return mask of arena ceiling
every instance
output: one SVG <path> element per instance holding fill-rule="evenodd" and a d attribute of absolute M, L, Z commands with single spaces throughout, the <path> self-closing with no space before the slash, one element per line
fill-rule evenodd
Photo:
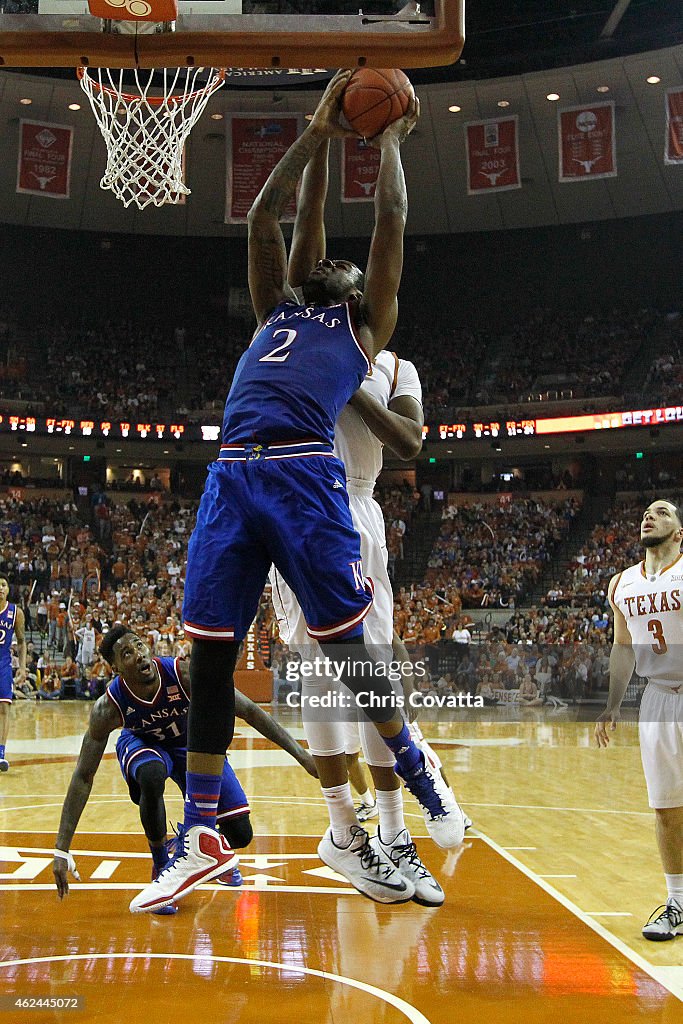
<path fill-rule="evenodd" d="M 410 198 L 409 233 L 421 235 L 522 228 L 671 212 L 683 209 L 683 165 L 664 166 L 664 92 L 683 85 L 683 23 L 680 0 L 469 0 L 467 7 L 467 41 L 460 61 L 451 67 L 412 73 L 422 101 L 421 124 L 405 145 L 404 158 Z M 70 70 L 14 71 L 0 70 L 0 222 L 31 226 L 155 234 L 231 236 L 243 234 L 243 227 L 224 225 L 225 120 L 210 119 L 233 112 L 274 113 L 311 110 L 321 87 L 223 88 L 212 100 L 187 147 L 187 179 L 193 193 L 185 206 L 144 210 L 127 209 L 98 187 L 106 154 L 91 112 Z M 617 178 L 558 184 L 557 107 L 612 99 L 616 106 Z M 16 163 L 20 118 L 75 125 L 71 198 L 63 201 L 16 194 Z M 464 123 L 504 115 L 518 115 L 522 189 L 468 197 L 466 188 Z M 372 224 L 371 203 L 341 204 L 339 162 L 335 157 L 332 168 L 327 227 L 331 236 L 364 236 Z M 247 0 L 255 10 L 315 9 L 319 0 Z M 398 0 L 354 0 L 349 8 L 395 12 L 404 5 Z M 545 99 L 550 92 L 561 96 L 557 104 Z M 0 0 L 2 6 L 28 0 Z"/>

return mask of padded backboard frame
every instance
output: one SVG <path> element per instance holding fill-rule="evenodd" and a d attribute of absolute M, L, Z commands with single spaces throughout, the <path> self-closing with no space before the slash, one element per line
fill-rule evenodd
<path fill-rule="evenodd" d="M 406 68 L 440 66 L 453 63 L 459 57 L 464 43 L 464 0 L 435 0 L 435 14 L 432 19 L 419 12 L 419 4 L 409 1 L 399 14 L 387 17 L 330 15 L 316 18 L 317 29 L 303 31 L 300 16 L 233 15 L 229 16 L 183 15 L 182 6 L 174 30 L 149 33 L 116 31 L 116 22 L 112 25 L 86 14 L 0 14 L 0 65 L 15 67 L 76 67 L 81 65 L 117 68 L 141 68 L 193 66 L 273 68 L 282 67 L 346 67 L 365 66 Z"/>

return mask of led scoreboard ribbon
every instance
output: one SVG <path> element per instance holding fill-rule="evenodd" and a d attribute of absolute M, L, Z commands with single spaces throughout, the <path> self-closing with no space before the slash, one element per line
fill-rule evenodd
<path fill-rule="evenodd" d="M 423 429 L 423 439 L 431 441 L 442 440 L 473 440 L 485 438 L 498 438 L 584 432 L 646 426 L 663 426 L 683 422 L 683 405 L 656 408 L 533 419 L 464 422 L 447 424 L 428 424 Z"/>
<path fill-rule="evenodd" d="M 666 426 L 683 422 L 683 405 L 647 409 L 521 420 L 464 421 L 457 423 L 426 424 L 423 428 L 423 439 L 431 442 L 438 441 L 493 439 L 584 432 L 646 426 Z M 158 441 L 219 442 L 221 433 L 221 424 L 138 422 L 127 421 L 34 416 L 0 413 L 0 434 L 16 432 L 30 434 L 122 440 Z"/>

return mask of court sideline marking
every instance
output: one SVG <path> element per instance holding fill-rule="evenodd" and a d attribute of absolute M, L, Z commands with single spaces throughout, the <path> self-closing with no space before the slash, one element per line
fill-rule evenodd
<path fill-rule="evenodd" d="M 664 967 L 660 968 L 650 963 L 640 954 L 608 930 L 551 885 L 541 876 L 525 865 L 506 849 L 498 844 L 486 834 L 477 829 L 478 836 L 491 848 L 551 896 L 618 951 L 683 1003 L 683 995 L 679 989 L 672 987 L 673 979 L 669 980 L 664 972 L 671 969 Z"/>

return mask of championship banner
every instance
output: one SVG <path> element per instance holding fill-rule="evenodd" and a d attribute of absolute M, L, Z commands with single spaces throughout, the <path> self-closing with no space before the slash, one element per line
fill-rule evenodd
<path fill-rule="evenodd" d="M 664 160 L 666 165 L 683 164 L 683 89 L 669 90 L 665 96 L 666 108 L 666 131 Z"/>
<path fill-rule="evenodd" d="M 464 125 L 466 146 L 468 178 L 467 187 L 468 195 L 473 195 L 521 188 L 518 140 L 518 117 L 514 116 L 499 119 L 468 123 Z"/>
<path fill-rule="evenodd" d="M 565 182 L 612 177 L 617 176 L 614 102 L 609 101 L 588 106 L 578 106 L 558 110 L 559 182 Z"/>
<path fill-rule="evenodd" d="M 21 119 L 17 174 L 16 192 L 62 199 L 69 198 L 70 192 L 70 180 L 73 137 L 73 128 L 69 126 L 41 123 Z"/>
<path fill-rule="evenodd" d="M 342 147 L 342 196 L 342 201 L 347 203 L 368 201 L 374 198 L 376 182 L 378 176 L 381 153 L 361 138 L 344 137 Z"/>
<path fill-rule="evenodd" d="M 296 139 L 301 131 L 302 114 L 260 115 L 234 113 L 229 115 L 226 135 L 228 151 L 227 156 L 226 223 L 245 223 L 252 204 L 272 170 Z M 282 216 L 282 221 L 293 221 L 296 213 L 296 200 L 294 196 Z"/>

